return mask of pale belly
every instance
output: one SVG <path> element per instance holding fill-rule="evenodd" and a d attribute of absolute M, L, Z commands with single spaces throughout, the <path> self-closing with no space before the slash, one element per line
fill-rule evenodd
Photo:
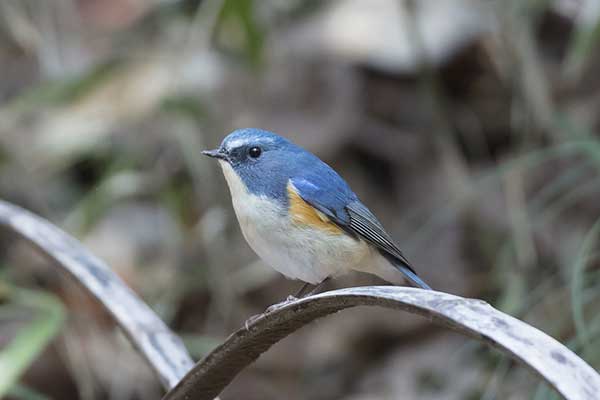
<path fill-rule="evenodd" d="M 266 197 L 251 195 L 228 164 L 221 163 L 232 194 L 232 201 L 243 235 L 249 244 L 265 263 L 289 278 L 296 279 L 313 284 L 319 283 L 328 277 L 335 276 L 354 270 L 368 270 L 369 259 L 373 256 L 371 248 L 363 241 L 353 238 L 346 234 L 335 234 L 305 226 L 299 226 L 292 223 L 284 207 Z"/>
<path fill-rule="evenodd" d="M 321 230 L 294 225 L 277 205 L 268 200 L 259 198 L 252 200 L 252 210 L 247 209 L 248 202 L 238 202 L 234 206 L 244 236 L 251 247 L 263 260 L 273 268 L 289 278 L 316 284 L 331 276 L 336 276 L 352 270 L 360 269 L 360 264 L 365 263 L 370 251 L 366 243 L 352 238 L 345 234 L 332 234 Z"/>

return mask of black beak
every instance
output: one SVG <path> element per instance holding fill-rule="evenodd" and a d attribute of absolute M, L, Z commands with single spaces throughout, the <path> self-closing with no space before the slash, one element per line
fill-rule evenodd
<path fill-rule="evenodd" d="M 206 150 L 202 151 L 202 154 L 214 158 L 226 160 L 227 159 L 227 155 L 223 152 L 218 149 L 213 149 L 215 150 Z"/>

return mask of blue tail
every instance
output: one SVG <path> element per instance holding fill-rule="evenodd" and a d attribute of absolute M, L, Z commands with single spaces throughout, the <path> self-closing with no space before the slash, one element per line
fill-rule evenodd
<path fill-rule="evenodd" d="M 433 290 L 430 286 L 423 281 L 416 273 L 407 260 L 400 254 L 401 258 L 388 253 L 380 249 L 380 254 L 388 260 L 392 266 L 399 270 L 410 282 L 413 286 L 424 289 L 429 290 Z"/>
<path fill-rule="evenodd" d="M 428 290 L 432 290 L 432 288 L 428 285 L 411 269 L 403 265 L 393 264 L 393 265 L 401 271 L 409 280 L 412 284 L 420 288 Z"/>

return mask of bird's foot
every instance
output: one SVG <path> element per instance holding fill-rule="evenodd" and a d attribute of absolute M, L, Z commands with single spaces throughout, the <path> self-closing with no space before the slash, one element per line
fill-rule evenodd
<path fill-rule="evenodd" d="M 249 317 L 244 323 L 245 330 L 248 331 L 250 326 L 250 325 L 254 324 L 257 320 L 264 316 L 264 314 L 257 314 Z"/>
<path fill-rule="evenodd" d="M 286 299 L 278 303 L 274 304 L 270 306 L 265 310 L 265 314 L 275 311 L 289 304 L 290 303 L 298 300 L 298 298 L 292 295 L 289 295 Z"/>
<path fill-rule="evenodd" d="M 278 303 L 272 305 L 267 308 L 263 313 L 254 315 L 250 317 L 245 321 L 244 326 L 246 330 L 249 330 L 250 325 L 254 324 L 257 320 L 265 316 L 265 315 L 275 311 L 289 304 L 290 303 L 298 300 L 298 298 L 290 294 L 286 299 Z"/>

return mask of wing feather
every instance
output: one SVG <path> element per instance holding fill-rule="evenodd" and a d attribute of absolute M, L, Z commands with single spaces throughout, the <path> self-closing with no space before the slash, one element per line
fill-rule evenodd
<path fill-rule="evenodd" d="M 376 218 L 361 202 L 357 201 L 347 205 L 346 209 L 349 215 L 349 226 L 358 233 L 361 237 L 404 264 L 409 269 L 414 272 L 408 261 Z"/>
<path fill-rule="evenodd" d="M 319 186 L 304 178 L 295 178 L 289 180 L 297 193 L 303 200 L 325 215 L 346 232 L 352 236 L 361 238 L 377 248 L 383 256 L 387 259 L 411 281 L 420 288 L 431 289 L 428 285 L 420 279 L 408 261 L 377 219 L 358 199 L 351 191 L 338 192 L 334 190 L 325 191 Z"/>

